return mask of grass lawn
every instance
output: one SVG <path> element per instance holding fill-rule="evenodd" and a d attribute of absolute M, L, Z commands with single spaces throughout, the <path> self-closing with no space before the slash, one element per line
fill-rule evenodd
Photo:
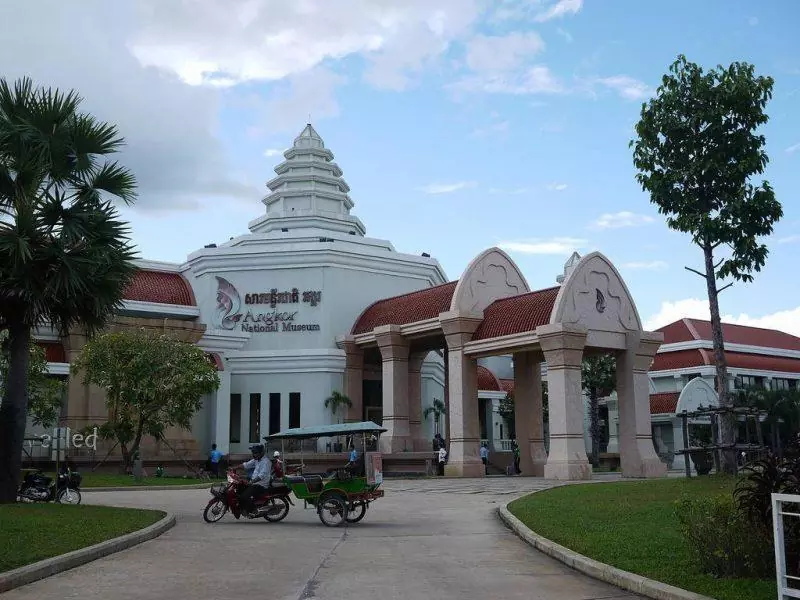
<path fill-rule="evenodd" d="M 584 555 L 624 570 L 721 600 L 774 600 L 776 592 L 775 580 L 733 579 L 718 579 L 702 573 L 695 567 L 674 515 L 674 502 L 684 495 L 718 495 L 732 492 L 735 482 L 734 478 L 716 477 L 695 477 L 690 479 L 668 479 L 633 482 L 622 482 L 565 486 L 531 495 L 513 502 L 509 507 L 510 511 L 536 533 Z"/>
<path fill-rule="evenodd" d="M 180 485 L 189 485 L 206 484 L 211 485 L 212 481 L 185 477 L 173 477 L 169 476 L 161 477 L 153 477 L 155 476 L 144 477 L 139 481 L 135 481 L 133 476 L 129 475 L 109 473 L 103 473 L 81 472 L 82 477 L 81 488 L 104 487 L 137 486 L 157 486 Z"/>
<path fill-rule="evenodd" d="M 0 573 L 85 547 L 144 528 L 160 520 L 166 514 L 161 511 L 82 505 L 37 504 L 23 504 L 0 505 L 0 531 L 3 542 L 0 546 Z"/>

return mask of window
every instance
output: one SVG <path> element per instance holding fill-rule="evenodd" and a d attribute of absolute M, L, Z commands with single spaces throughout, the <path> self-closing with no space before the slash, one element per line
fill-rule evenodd
<path fill-rule="evenodd" d="M 735 389 L 760 388 L 764 388 L 764 378 L 746 375 L 740 375 L 735 378 Z"/>
<path fill-rule="evenodd" d="M 687 382 L 697 378 L 701 377 L 700 373 L 694 373 L 686 376 Z"/>
<path fill-rule="evenodd" d="M 261 393 L 250 393 L 250 403 L 249 442 L 254 443 L 259 442 L 260 426 L 260 413 Z"/>
<path fill-rule="evenodd" d="M 269 393 L 269 435 L 280 432 L 281 404 L 281 393 Z"/>
<path fill-rule="evenodd" d="M 229 435 L 230 443 L 240 443 L 241 421 L 241 394 L 231 394 L 230 399 L 230 414 Z"/>
<path fill-rule="evenodd" d="M 295 428 L 300 427 L 301 418 L 301 393 L 294 392 L 289 394 L 289 428 Z"/>

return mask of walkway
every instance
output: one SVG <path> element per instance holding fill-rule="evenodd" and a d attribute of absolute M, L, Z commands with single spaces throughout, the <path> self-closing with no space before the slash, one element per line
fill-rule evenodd
<path fill-rule="evenodd" d="M 484 600 L 491 598 L 510 600 L 617 600 L 637 598 L 618 589 L 583 576 L 527 546 L 501 524 L 493 511 L 515 494 L 550 486 L 547 481 L 523 478 L 491 478 L 479 480 L 388 481 L 385 485 L 387 496 L 374 504 L 362 523 L 344 530 L 324 527 L 314 512 L 295 505 L 285 521 L 276 525 L 260 521 L 239 522 L 228 516 L 216 525 L 205 525 L 200 514 L 209 496 L 205 490 L 107 492 L 85 493 L 85 502 L 166 509 L 177 513 L 179 523 L 163 536 L 123 552 L 4 594 L 1 600 L 109 600 L 188 598 L 195 600 L 218 600 L 222 598 L 259 598 L 263 600 L 348 599 L 356 600 L 391 599 Z"/>

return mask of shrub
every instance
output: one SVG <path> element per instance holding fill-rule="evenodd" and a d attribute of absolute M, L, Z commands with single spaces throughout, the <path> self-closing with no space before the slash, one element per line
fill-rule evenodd
<path fill-rule="evenodd" d="M 773 550 L 770 539 L 739 510 L 731 496 L 718 496 L 716 497 L 684 497 L 676 503 L 676 514 L 683 535 L 702 570 L 717 577 L 768 577 L 774 573 Z"/>

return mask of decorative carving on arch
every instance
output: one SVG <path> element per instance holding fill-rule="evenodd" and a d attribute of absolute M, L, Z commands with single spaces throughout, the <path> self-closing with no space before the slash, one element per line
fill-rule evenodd
<path fill-rule="evenodd" d="M 617 332 L 641 331 L 642 327 L 640 317 L 627 287 L 613 264 L 602 253 L 594 252 L 582 258 L 559 290 L 551 315 L 550 324 L 558 323 L 583 326 L 590 330 Z"/>
<path fill-rule="evenodd" d="M 530 288 L 520 270 L 510 257 L 497 247 L 486 250 L 477 256 L 467 267 L 458 282 L 451 303 L 450 310 L 474 314 L 480 313 L 496 300 L 529 292 Z"/>
<path fill-rule="evenodd" d="M 688 382 L 681 392 L 679 396 L 676 408 L 676 415 L 684 410 L 691 412 L 698 410 L 700 406 L 707 407 L 717 407 L 719 404 L 718 396 L 712 385 L 701 377 L 698 377 Z"/>

